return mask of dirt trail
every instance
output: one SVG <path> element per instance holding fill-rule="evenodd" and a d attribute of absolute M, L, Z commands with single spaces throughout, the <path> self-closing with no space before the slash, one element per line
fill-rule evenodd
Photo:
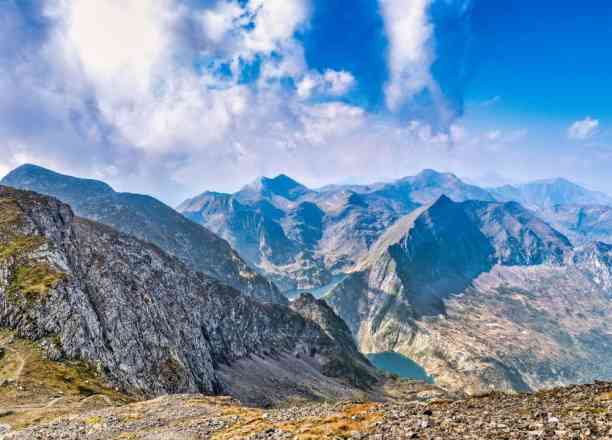
<path fill-rule="evenodd" d="M 9 351 L 14 354 L 17 359 L 19 364 L 15 371 L 14 375 L 14 379 L 13 379 L 18 386 L 19 381 L 21 378 L 23 370 L 26 364 L 26 358 L 20 353 L 12 348 L 6 347 L 7 351 Z"/>
<path fill-rule="evenodd" d="M 6 353 L 11 353 L 16 359 L 18 364 L 14 372 L 12 380 L 18 385 L 18 383 L 22 375 L 23 370 L 26 364 L 26 358 L 20 353 L 16 350 L 7 345 L 7 341 L 5 340 L 0 342 L 0 349 L 4 349 Z"/>

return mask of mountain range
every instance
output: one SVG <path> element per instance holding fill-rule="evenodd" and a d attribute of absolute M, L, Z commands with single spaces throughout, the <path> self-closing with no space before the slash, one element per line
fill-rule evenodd
<path fill-rule="evenodd" d="M 98 221 L 123 232 L 109 243 L 95 239 L 89 249 L 108 248 L 133 236 L 148 250 L 151 242 L 171 263 L 155 263 L 169 266 L 171 284 L 178 283 L 181 298 L 191 298 L 193 289 L 223 291 L 210 303 L 180 302 L 182 308 L 199 310 L 187 315 L 184 334 L 195 334 L 190 322 L 219 322 L 215 316 L 231 316 L 232 325 L 253 334 L 253 341 L 235 345 L 230 327 L 203 328 L 206 335 L 220 330 L 224 346 L 207 348 L 212 359 L 224 359 L 229 349 L 229 365 L 242 365 L 241 374 L 214 360 L 212 369 L 195 370 L 209 378 L 209 385 L 189 383 L 189 372 L 178 381 L 188 390 L 200 387 L 210 392 L 219 384 L 230 390 L 245 390 L 235 377 L 249 377 L 248 386 L 266 379 L 272 369 L 285 378 L 291 362 L 264 366 L 246 360 L 270 352 L 269 341 L 279 336 L 283 354 L 293 345 L 303 347 L 300 319 L 315 323 L 312 330 L 343 361 L 331 363 L 354 379 L 349 388 L 373 383 L 375 374 L 360 353 L 396 351 L 419 363 L 438 384 L 449 390 L 476 393 L 493 389 L 528 391 L 545 387 L 612 377 L 612 331 L 607 323 L 612 313 L 612 237 L 610 197 L 559 178 L 499 188 L 483 188 L 465 183 L 455 175 L 428 170 L 396 181 L 366 185 L 334 185 L 312 190 L 285 175 L 260 178 L 233 194 L 205 192 L 180 204 L 176 211 L 150 197 L 116 192 L 102 182 L 72 178 L 28 164 L 10 173 L 1 184 L 52 195 L 74 206 L 76 214 L 91 221 L 77 220 L 76 225 L 98 225 L 84 234 L 83 242 L 104 235 Z M 132 255 L 136 260 L 118 260 L 118 280 L 99 277 L 88 285 L 123 286 L 125 280 L 142 278 L 152 286 L 164 279 L 163 273 L 150 273 L 149 253 L 139 250 Z M 194 345 L 176 337 L 170 346 L 181 346 L 176 358 L 184 366 Z M 136 382 L 143 390 L 168 391 L 167 384 Z M 285 328 L 268 316 L 269 307 L 284 311 L 274 316 L 291 324 Z M 298 292 L 310 289 L 326 302 Z M 293 384 L 305 380 L 299 367 Z M 87 359 L 109 358 L 109 353 L 91 355 Z M 126 253 L 122 245 L 108 255 Z M 68 255 L 61 258 L 76 262 L 81 258 Z M 333 380 L 325 392 L 339 387 Z M 91 321 L 89 310 L 78 313 Z M 257 395 L 265 395 L 269 387 L 263 386 Z M 244 311 L 250 307 L 261 320 Z M 114 301 L 102 290 L 103 301 Z M 196 343 L 209 347 L 211 340 Z M 52 331 L 61 327 L 57 318 Z M 308 349 L 319 351 L 312 342 Z M 319 364 L 316 371 L 328 371 Z M 140 319 L 136 313 L 128 321 Z"/>
<path fill-rule="evenodd" d="M 403 215 L 410 212 L 420 205 L 434 200 L 444 193 L 458 200 L 477 199 L 494 200 L 487 191 L 464 183 L 453 174 L 442 174 L 427 169 L 418 175 L 383 184 L 365 185 L 330 186 L 317 190 L 309 189 L 283 174 L 274 178 L 261 178 L 234 194 L 206 192 L 179 205 L 177 209 L 190 219 L 200 223 L 227 240 L 248 261 L 267 275 L 286 291 L 318 287 L 330 283 L 334 274 L 350 271 L 381 234 Z"/>
<path fill-rule="evenodd" d="M 454 174 L 425 170 L 417 175 L 391 182 L 368 185 L 333 185 L 313 190 L 284 175 L 273 178 L 261 178 L 233 194 L 205 192 L 180 204 L 177 209 L 189 218 L 205 226 L 225 239 L 250 263 L 277 283 L 283 291 L 318 288 L 332 284 L 335 275 L 350 272 L 386 230 L 403 216 L 422 206 L 431 204 L 443 194 L 457 202 L 469 200 L 518 202 L 554 226 L 578 245 L 594 240 L 612 241 L 612 199 L 604 194 L 586 189 L 563 179 L 537 181 L 523 185 L 494 188 L 482 188 L 465 183 Z"/>
<path fill-rule="evenodd" d="M 560 384 L 589 381 L 598 378 L 612 377 L 612 332 L 608 322 L 612 312 L 612 246 L 600 243 L 574 249 L 567 238 L 517 203 L 470 201 L 456 203 L 444 196 L 431 205 L 421 208 L 401 219 L 380 238 L 360 265 L 324 298 L 349 325 L 363 352 L 397 351 L 418 362 L 446 388 L 478 393 L 493 389 L 527 391 Z"/>

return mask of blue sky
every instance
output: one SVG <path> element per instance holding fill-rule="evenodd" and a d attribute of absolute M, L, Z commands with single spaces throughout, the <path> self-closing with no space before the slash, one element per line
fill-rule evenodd
<path fill-rule="evenodd" d="M 67 173 L 102 178 L 119 189 L 151 193 L 173 204 L 204 189 L 233 190 L 260 175 L 288 174 L 312 186 L 352 179 L 370 181 L 397 178 L 427 167 L 451 172 L 486 185 L 561 175 L 612 194 L 612 141 L 612 7 L 605 1 L 585 0 L 579 3 L 551 1 L 415 0 L 98 0 L 95 4 L 88 0 L 0 0 L 0 175 L 23 162 L 35 162 Z"/>

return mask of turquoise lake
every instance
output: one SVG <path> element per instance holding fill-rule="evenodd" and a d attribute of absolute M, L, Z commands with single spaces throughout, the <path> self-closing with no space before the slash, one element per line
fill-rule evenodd
<path fill-rule="evenodd" d="M 434 383 L 433 378 L 427 374 L 425 370 L 418 364 L 409 358 L 394 352 L 386 352 L 384 353 L 380 353 L 368 354 L 367 356 L 371 363 L 379 369 L 396 375 L 404 379 L 420 380 L 432 384 Z"/>

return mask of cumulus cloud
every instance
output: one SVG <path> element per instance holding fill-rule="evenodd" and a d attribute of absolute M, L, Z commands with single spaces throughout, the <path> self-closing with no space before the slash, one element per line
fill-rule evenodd
<path fill-rule="evenodd" d="M 576 121 L 568 127 L 567 133 L 569 138 L 575 140 L 585 140 L 590 138 L 594 136 L 597 132 L 600 124 L 599 120 L 587 116 L 586 118 L 582 120 Z"/>
<path fill-rule="evenodd" d="M 354 87 L 355 83 L 355 79 L 351 73 L 344 71 L 336 71 L 328 68 L 323 74 L 316 72 L 309 72 L 301 79 L 297 86 L 297 94 L 302 98 L 309 98 L 315 93 L 324 95 L 339 96 L 344 95 Z"/>
<path fill-rule="evenodd" d="M 452 168 L 460 160 L 470 164 L 481 160 L 477 142 L 485 143 L 484 135 L 474 134 L 449 117 L 442 132 L 431 119 L 410 116 L 403 119 L 368 111 L 348 99 L 358 80 L 349 71 L 330 69 L 314 70 L 308 66 L 298 34 L 307 28 L 312 6 L 307 0 L 202 1 L 196 8 L 181 0 L 99 0 L 93 9 L 89 0 L 45 0 L 26 10 L 18 0 L 0 2 L 0 174 L 24 162 L 35 162 L 64 172 L 107 180 L 119 189 L 155 194 L 172 203 L 205 189 L 231 190 L 258 175 L 285 172 L 315 184 L 349 175 L 383 178 L 402 176 L 424 167 Z M 445 109 L 445 96 L 431 71 L 435 60 L 435 21 L 430 22 L 426 12 L 434 0 L 417 0 L 409 4 L 407 16 L 397 1 L 386 0 L 392 74 L 388 89 L 388 104 L 400 106 L 424 89 L 434 94 Z M 395 23 L 391 14 L 396 12 L 404 18 Z"/>

